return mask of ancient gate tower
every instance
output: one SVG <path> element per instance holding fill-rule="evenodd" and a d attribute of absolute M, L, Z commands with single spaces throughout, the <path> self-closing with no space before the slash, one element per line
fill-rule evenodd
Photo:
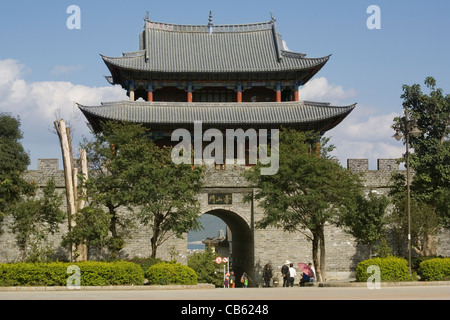
<path fill-rule="evenodd" d="M 284 45 L 273 18 L 267 22 L 237 25 L 214 25 L 210 14 L 209 23 L 204 25 L 182 25 L 154 22 L 146 18 L 144 29 L 140 36 L 140 51 L 125 53 L 120 57 L 102 57 L 111 74 L 107 79 L 111 84 L 120 85 L 127 91 L 130 100 L 102 104 L 98 106 L 79 106 L 93 130 L 100 130 L 100 121 L 112 120 L 142 123 L 151 128 L 156 143 L 170 145 L 172 132 L 183 127 L 193 134 L 195 121 L 201 121 L 203 132 L 213 127 L 223 132 L 227 129 L 268 129 L 277 129 L 282 126 L 299 130 L 313 130 L 322 134 L 336 126 L 354 109 L 355 105 L 345 106 L 333 106 L 328 103 L 301 101 L 299 95 L 299 87 L 306 84 L 329 60 L 329 56 L 318 58 L 307 58 L 305 54 L 288 51 Z M 285 260 L 306 259 L 311 253 L 310 244 L 298 235 L 286 234 L 280 230 L 272 229 L 259 230 L 254 228 L 255 222 L 261 218 L 262 212 L 255 202 L 243 202 L 243 196 L 252 190 L 240 174 L 247 166 L 217 164 L 208 168 L 206 185 L 200 197 L 202 213 L 209 213 L 222 219 L 228 226 L 232 234 L 231 260 L 233 268 L 238 276 L 245 271 L 256 280 L 259 268 L 270 261 L 275 267 Z"/>

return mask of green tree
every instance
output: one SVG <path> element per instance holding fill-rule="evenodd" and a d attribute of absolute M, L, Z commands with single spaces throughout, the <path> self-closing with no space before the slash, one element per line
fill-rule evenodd
<path fill-rule="evenodd" d="M 422 133 L 417 137 L 410 135 L 410 147 L 415 151 L 410 156 L 410 166 L 414 173 L 411 184 L 411 197 L 416 204 L 421 203 L 431 208 L 424 210 L 430 212 L 435 212 L 442 226 L 450 228 L 450 143 L 449 139 L 450 117 L 450 94 L 444 94 L 442 89 L 436 87 L 436 80 L 431 77 L 426 77 L 425 84 L 430 93 L 423 93 L 420 85 L 416 84 L 409 86 L 404 84 L 402 97 L 403 101 L 403 107 L 407 109 L 412 118 L 417 120 L 417 126 Z M 403 203 L 406 196 L 405 176 L 401 174 L 393 175 L 394 186 L 390 194 L 398 207 Z M 404 117 L 395 117 L 393 127 L 405 134 Z M 438 228 L 435 233 L 426 235 L 422 234 L 423 238 L 415 242 L 435 241 L 434 237 Z M 424 247 L 433 248 L 435 244 L 424 244 Z M 428 254 L 434 255 L 436 253 L 430 252 Z M 434 228 L 428 228 L 429 232 Z M 420 232 L 414 232 L 419 236 Z"/>
<path fill-rule="evenodd" d="M 372 258 L 372 248 L 374 244 L 385 239 L 387 235 L 387 229 L 388 219 L 386 214 L 386 210 L 390 200 L 385 196 L 378 196 L 373 192 L 369 192 L 367 198 L 363 195 L 356 195 L 356 211 L 346 211 L 340 218 L 340 222 L 344 229 L 355 238 L 357 242 L 366 246 L 367 246 L 369 253 L 369 258 Z"/>
<path fill-rule="evenodd" d="M 93 250 L 98 250 L 103 257 L 103 249 L 109 247 L 109 242 L 113 240 L 109 235 L 110 216 L 102 208 L 93 206 L 87 206 L 75 214 L 75 226 L 63 237 L 62 246 L 81 245 L 81 244 L 86 245 L 87 251 L 87 259 L 89 260 Z"/>
<path fill-rule="evenodd" d="M 411 239 L 412 249 L 420 256 L 437 256 L 437 244 L 434 238 L 441 226 L 440 220 L 435 209 L 431 205 L 412 199 L 411 202 Z M 393 211 L 390 217 L 395 243 L 398 251 L 400 255 L 407 255 L 404 251 L 404 239 L 407 239 L 408 229 L 407 220 L 407 207 L 406 198 L 404 197 L 397 200 Z"/>
<path fill-rule="evenodd" d="M 86 150 L 91 174 L 85 185 L 88 191 L 88 198 L 94 206 L 106 206 L 110 219 L 109 230 L 112 236 L 109 246 L 114 258 L 123 247 L 125 235 L 129 234 L 136 217 L 144 224 L 151 226 L 153 232 L 151 240 L 152 258 L 156 257 L 157 247 L 173 235 L 180 237 L 191 229 L 198 228 L 199 205 L 197 199 L 197 195 L 202 186 L 203 168 L 183 164 L 175 165 L 171 158 L 171 148 L 157 146 L 153 141 L 151 133 L 141 125 L 109 122 L 103 125 L 102 132 L 96 133 L 93 141 L 84 145 Z M 132 212 L 138 207 L 140 212 L 136 215 L 119 214 L 119 208 L 125 208 Z"/>
<path fill-rule="evenodd" d="M 120 209 L 127 209 L 131 210 L 134 203 L 133 190 L 132 186 L 133 182 L 129 180 L 129 171 L 135 163 L 143 159 L 122 159 L 121 147 L 128 145 L 133 147 L 145 133 L 145 129 L 141 125 L 123 124 L 108 122 L 102 125 L 102 131 L 94 133 L 94 137 L 90 142 L 85 138 L 82 147 L 86 152 L 90 175 L 88 179 L 82 182 L 87 191 L 87 199 L 91 207 L 105 207 L 109 217 L 109 231 L 111 235 L 107 245 L 112 259 L 118 258 L 120 250 L 125 246 L 125 239 L 130 233 L 134 225 L 130 215 L 120 214 Z M 126 166 L 119 167 L 115 164 L 118 161 L 128 162 Z"/>
<path fill-rule="evenodd" d="M 155 259 L 158 247 L 171 237 L 181 237 L 190 230 L 197 230 L 199 226 L 198 217 L 200 213 L 200 208 L 197 196 L 203 185 L 202 181 L 204 172 L 203 167 L 183 164 L 176 164 L 172 161 L 171 148 L 158 146 L 146 136 L 142 136 L 135 144 L 123 145 L 120 150 L 122 156 L 114 162 L 114 167 L 121 171 L 128 167 L 127 178 L 132 187 L 135 203 L 140 209 L 138 216 L 142 223 L 151 227 L 152 231 L 151 244 L 151 257 Z"/>
<path fill-rule="evenodd" d="M 213 284 L 217 287 L 223 286 L 223 270 L 220 269 L 215 261 L 217 255 L 210 246 L 207 246 L 204 252 L 193 253 L 189 258 L 187 265 L 191 268 L 196 272 L 199 283 L 209 283 Z"/>
<path fill-rule="evenodd" d="M 335 161 L 328 159 L 328 155 L 321 156 L 316 152 L 312 152 L 311 141 L 317 141 L 317 138 L 308 133 L 303 133 L 292 130 L 282 130 L 280 134 L 279 155 L 279 169 L 276 175 L 260 175 L 261 163 L 244 173 L 248 180 L 253 183 L 255 190 L 254 199 L 260 200 L 259 204 L 264 210 L 265 214 L 263 218 L 255 224 L 258 228 L 265 228 L 269 226 L 281 228 L 288 232 L 301 232 L 312 241 L 312 250 L 313 260 L 319 282 L 326 278 L 324 227 L 326 223 L 334 222 L 337 216 L 348 210 L 354 210 L 356 196 L 361 193 L 361 182 L 358 176 L 343 168 Z"/>
<path fill-rule="evenodd" d="M 39 260 L 43 258 L 41 254 L 48 250 L 48 248 L 44 248 L 49 234 L 53 234 L 59 230 L 59 225 L 64 221 L 65 213 L 59 208 L 62 204 L 62 196 L 56 193 L 56 185 L 53 179 L 50 179 L 42 190 L 42 196 L 35 195 L 26 197 L 23 201 L 17 201 L 12 207 L 10 213 L 13 219 L 11 226 L 11 230 L 15 235 L 17 244 L 22 254 L 22 260 Z"/>
<path fill-rule="evenodd" d="M 11 206 L 20 199 L 23 194 L 31 192 L 33 187 L 23 179 L 23 173 L 26 171 L 30 161 L 29 156 L 25 151 L 20 141 L 22 138 L 22 133 L 20 130 L 20 119 L 5 113 L 0 113 L 0 224 Z M 0 231 L 1 234 L 1 226 Z"/>

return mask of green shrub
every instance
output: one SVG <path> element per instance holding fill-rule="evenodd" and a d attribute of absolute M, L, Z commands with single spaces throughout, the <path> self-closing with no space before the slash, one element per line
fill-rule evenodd
<path fill-rule="evenodd" d="M 75 265 L 80 268 L 80 278 L 81 286 L 129 285 L 142 285 L 144 281 L 144 274 L 142 268 L 133 263 L 124 261 L 110 262 L 103 262 L 85 261 L 87 262 L 67 263 L 58 262 L 46 263 L 22 263 L 0 264 L 0 286 L 67 286 L 67 279 L 74 273 L 67 273 L 68 266 Z"/>
<path fill-rule="evenodd" d="M 377 265 L 380 269 L 380 273 L 381 281 L 385 282 L 392 281 L 410 281 L 409 273 L 408 264 L 406 260 L 402 258 L 391 256 L 392 257 L 380 258 L 374 258 L 362 261 L 357 265 L 356 272 L 356 281 L 361 282 L 366 282 L 367 280 L 374 273 L 367 273 L 368 267 L 372 265 Z"/>
<path fill-rule="evenodd" d="M 443 258 L 443 256 L 427 256 L 423 257 L 412 257 L 412 261 L 411 259 L 412 265 L 412 269 L 417 272 L 419 270 L 420 264 L 421 263 L 424 261 L 436 258 Z"/>
<path fill-rule="evenodd" d="M 170 284 L 183 285 L 197 285 L 197 275 L 193 269 L 179 263 L 171 262 L 162 262 L 149 267 L 145 273 L 145 276 L 148 280 L 148 285 L 166 285 Z"/>
<path fill-rule="evenodd" d="M 197 275 L 198 282 L 203 283 L 208 283 L 213 284 L 217 287 L 223 287 L 224 281 L 223 271 L 219 267 L 219 266 L 215 261 L 217 255 L 210 246 L 207 246 L 204 252 L 199 252 L 191 254 L 188 260 L 187 265 L 195 271 Z"/>
<path fill-rule="evenodd" d="M 450 258 L 435 258 L 433 259 L 427 260 L 420 263 L 420 266 L 418 270 L 418 274 L 423 281 L 450 281 Z"/>
<path fill-rule="evenodd" d="M 146 257 L 148 258 L 146 258 L 135 257 L 127 261 L 129 261 L 138 264 L 143 270 L 144 272 L 151 266 L 155 264 L 163 262 L 162 261 L 162 260 L 158 258 Z"/>

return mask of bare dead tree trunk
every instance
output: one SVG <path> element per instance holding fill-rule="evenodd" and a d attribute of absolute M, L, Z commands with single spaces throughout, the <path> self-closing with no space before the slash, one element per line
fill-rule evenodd
<path fill-rule="evenodd" d="M 88 169 L 86 151 L 85 149 L 81 149 L 80 152 L 80 160 L 81 172 L 83 179 L 85 182 L 88 178 Z M 79 209 L 83 209 L 85 207 L 86 201 L 87 192 L 84 182 L 81 191 L 79 203 Z"/>
<path fill-rule="evenodd" d="M 64 120 L 60 120 L 54 122 L 55 127 L 59 137 L 62 151 L 63 162 L 65 181 L 66 193 L 67 209 L 69 225 L 69 228 L 71 228 L 71 219 L 76 210 L 75 207 L 75 202 L 73 188 L 72 167 L 69 142 L 67 136 L 67 132 Z"/>
<path fill-rule="evenodd" d="M 79 198 L 78 196 L 78 168 L 74 168 L 73 174 L 74 184 L 76 187 L 74 188 L 77 212 L 85 207 L 86 201 L 87 191 L 85 187 L 84 181 L 86 181 L 88 177 L 87 160 L 86 156 L 86 152 L 83 148 L 80 152 L 80 160 L 81 174 L 83 178 L 83 182 Z M 79 252 L 79 256 L 77 257 L 77 261 L 87 261 L 87 248 L 85 244 L 80 244 L 77 248 L 77 252 Z"/>
<path fill-rule="evenodd" d="M 66 192 L 66 196 L 68 220 L 68 226 L 70 231 L 75 225 L 74 216 L 79 208 L 77 204 L 77 198 L 78 171 L 74 165 L 70 134 L 70 128 L 66 128 L 65 121 L 63 119 L 54 122 L 55 127 L 59 137 L 62 153 L 64 171 Z M 71 249 L 71 260 L 82 261 L 86 259 L 86 249 L 84 245 L 82 245 L 77 248 L 73 247 Z M 75 251 L 80 252 L 78 256 L 74 258 L 73 254 Z"/>

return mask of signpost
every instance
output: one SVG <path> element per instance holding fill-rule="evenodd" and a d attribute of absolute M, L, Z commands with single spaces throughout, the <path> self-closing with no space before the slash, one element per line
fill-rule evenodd
<path fill-rule="evenodd" d="M 227 287 L 229 288 L 228 281 L 225 281 L 230 278 L 229 265 L 229 261 L 228 257 L 216 257 L 215 262 L 218 264 L 224 263 L 228 264 L 227 265 L 227 273 L 226 271 L 225 264 L 224 265 L 224 288 Z M 226 284 L 227 282 L 227 286 Z"/>

